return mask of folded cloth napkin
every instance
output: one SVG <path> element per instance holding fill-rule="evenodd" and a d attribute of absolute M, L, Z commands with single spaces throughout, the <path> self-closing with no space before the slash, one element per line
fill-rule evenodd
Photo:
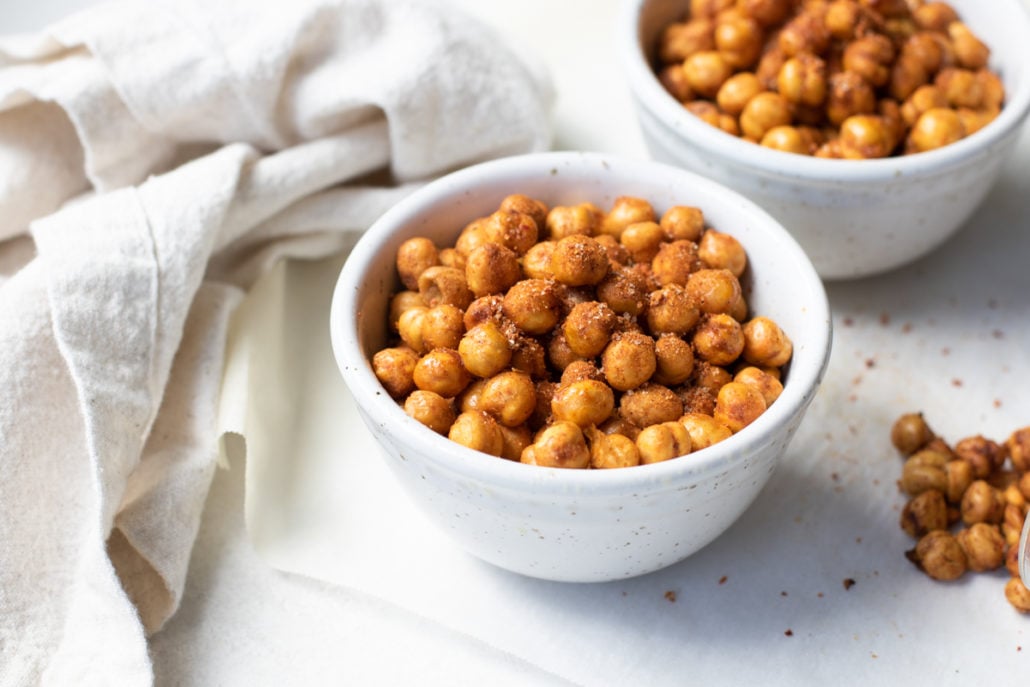
<path fill-rule="evenodd" d="M 42 34 L 0 40 L 0 684 L 146 684 L 152 679 L 146 639 L 175 612 L 218 453 L 215 418 L 227 325 L 234 306 L 251 283 L 281 256 L 328 256 L 415 185 L 450 169 L 492 157 L 546 148 L 551 91 L 546 79 L 485 28 L 434 0 L 171 1 L 101 5 L 55 24 Z"/>

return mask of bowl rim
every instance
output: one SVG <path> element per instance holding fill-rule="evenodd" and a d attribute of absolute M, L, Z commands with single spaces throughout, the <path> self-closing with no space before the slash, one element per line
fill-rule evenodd
<path fill-rule="evenodd" d="M 975 133 L 941 148 L 916 154 L 878 159 L 852 160 L 817 158 L 767 148 L 741 139 L 704 122 L 684 109 L 662 87 L 652 70 L 639 37 L 641 12 L 652 0 L 624 0 L 618 15 L 617 48 L 629 88 L 639 105 L 667 127 L 676 129 L 687 143 L 741 167 L 769 176 L 787 177 L 810 183 L 888 182 L 899 177 L 942 173 L 971 160 L 996 145 L 1021 125 L 1030 113 L 1030 9 L 1019 0 L 994 0 L 990 11 L 1005 13 L 1026 39 L 1013 45 L 1025 70 L 1015 92 L 1007 93 L 1007 100 L 998 117 Z"/>
<path fill-rule="evenodd" d="M 760 446 L 775 440 L 781 426 L 799 420 L 816 391 L 828 365 L 832 341 L 832 322 L 826 290 L 809 259 L 795 239 L 765 211 L 733 190 L 692 172 L 651 160 L 639 160 L 608 154 L 580 152 L 545 152 L 513 156 L 473 165 L 440 178 L 413 192 L 386 212 L 359 239 L 341 269 L 332 298 L 330 316 L 331 345 L 338 368 L 354 398 L 374 398 L 391 433 L 424 433 L 413 438 L 441 450 L 424 452 L 439 468 L 490 484 L 492 490 L 552 495 L 569 492 L 602 495 L 669 487 L 729 469 Z M 433 432 L 411 417 L 384 391 L 363 352 L 357 330 L 358 294 L 379 247 L 396 229 L 414 223 L 425 205 L 468 193 L 478 180 L 529 175 L 543 176 L 562 165 L 573 165 L 585 175 L 591 168 L 640 175 L 658 172 L 680 178 L 707 196 L 714 197 L 774 235 L 782 251 L 776 258 L 780 269 L 788 270 L 810 296 L 806 316 L 813 321 L 811 341 L 795 342 L 795 354 L 787 384 L 778 400 L 747 428 L 720 443 L 684 457 L 653 464 L 610 470 L 578 470 L 527 465 L 503 459 L 484 459 L 484 455 Z"/>

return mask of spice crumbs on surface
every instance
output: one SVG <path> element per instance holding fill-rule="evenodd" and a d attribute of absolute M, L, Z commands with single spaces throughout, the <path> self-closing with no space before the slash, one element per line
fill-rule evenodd
<path fill-rule="evenodd" d="M 946 356 L 950 355 L 950 351 L 951 352 L 949 347 L 943 347 L 941 350 L 941 354 L 942 356 Z"/>
<path fill-rule="evenodd" d="M 993 407 L 996 408 L 1000 408 L 1002 405 L 1002 401 L 999 399 L 994 399 L 993 403 Z"/>
<path fill-rule="evenodd" d="M 913 329 L 913 324 L 909 322 L 907 322 L 903 324 L 901 329 L 902 333 L 906 334 L 910 333 Z"/>
<path fill-rule="evenodd" d="M 718 583 L 719 585 L 723 585 L 727 582 L 728 578 L 728 576 L 724 575 L 719 579 Z"/>
<path fill-rule="evenodd" d="M 1001 330 L 996 329 L 992 331 L 992 337 L 995 339 L 1003 339 L 1005 335 L 1003 331 Z"/>
<path fill-rule="evenodd" d="M 794 633 L 793 633 L 792 629 L 788 629 L 784 631 L 784 635 L 788 637 L 792 637 Z"/>
<path fill-rule="evenodd" d="M 664 593 L 664 598 L 671 603 L 675 603 L 677 598 L 676 592 L 672 590 L 669 590 Z"/>
<path fill-rule="evenodd" d="M 879 321 L 882 326 L 886 326 L 890 324 L 890 316 L 888 313 L 884 312 L 880 314 Z"/>
<path fill-rule="evenodd" d="M 823 598 L 824 596 L 823 592 L 818 592 L 817 594 L 817 598 Z"/>
<path fill-rule="evenodd" d="M 781 591 L 780 594 L 782 597 L 786 597 L 788 596 L 788 592 L 784 590 L 785 591 Z"/>
<path fill-rule="evenodd" d="M 952 386 L 958 388 L 963 386 L 963 381 L 959 378 L 954 378 L 951 382 Z"/>
<path fill-rule="evenodd" d="M 854 320 L 850 317 L 845 317 L 842 322 L 842 324 L 846 327 L 850 327 L 854 325 Z"/>
<path fill-rule="evenodd" d="M 870 358 L 865 361 L 865 364 L 866 368 L 871 369 L 875 367 L 876 363 L 875 359 L 871 358 Z"/>
<path fill-rule="evenodd" d="M 846 591 L 851 589 L 857 582 L 852 578 L 845 578 L 843 581 L 843 586 Z"/>

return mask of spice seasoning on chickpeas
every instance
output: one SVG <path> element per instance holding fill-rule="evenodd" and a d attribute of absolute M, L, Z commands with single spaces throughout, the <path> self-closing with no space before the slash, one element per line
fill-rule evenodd
<path fill-rule="evenodd" d="M 384 387 L 411 417 L 455 442 L 493 456 L 549 467 L 607 469 L 659 462 L 683 456 L 722 441 L 755 421 L 783 392 L 783 368 L 792 357 L 793 345 L 785 332 L 767 316 L 751 317 L 741 279 L 748 264 L 744 248 L 734 237 L 708 226 L 699 207 L 675 206 L 659 215 L 646 198 L 618 197 L 607 212 L 589 203 L 549 208 L 538 200 L 516 193 L 505 198 L 495 212 L 466 224 L 452 248 L 437 246 L 423 236 L 404 241 L 396 252 L 396 268 L 402 288 L 392 298 L 388 313 L 392 342 L 372 356 L 372 369 Z"/>
<path fill-rule="evenodd" d="M 976 132 L 999 115 L 1005 96 L 1000 77 L 987 67 L 990 51 L 946 2 L 910 0 L 690 0 L 688 14 L 660 32 L 655 52 L 655 69 L 659 83 L 691 113 L 723 131 L 773 149 L 825 158 L 866 159 L 916 153 L 940 148 Z"/>
<path fill-rule="evenodd" d="M 1030 614 L 1030 592 L 1018 576 L 1018 544 L 1030 504 L 1030 466 L 1025 458 L 1030 454 L 1030 427 L 1017 430 L 1002 444 L 979 435 L 963 438 L 952 447 L 932 431 L 921 413 L 908 413 L 897 418 L 890 432 L 891 443 L 905 457 L 899 487 L 909 498 L 902 511 L 899 525 L 918 542 L 906 555 L 919 568 L 935 580 L 954 580 L 968 572 L 985 572 L 1005 568 L 1011 575 L 1003 593 L 1015 609 Z"/>

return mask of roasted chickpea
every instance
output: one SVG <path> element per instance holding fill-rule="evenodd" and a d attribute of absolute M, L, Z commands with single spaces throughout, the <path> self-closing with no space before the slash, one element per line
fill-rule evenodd
<path fill-rule="evenodd" d="M 465 267 L 465 277 L 468 287 L 476 297 L 497 293 L 503 293 L 521 278 L 522 274 L 517 254 L 512 250 L 498 243 L 488 242 L 477 247 L 468 255 Z"/>
<path fill-rule="evenodd" d="M 1022 613 L 1030 613 L 1030 590 L 1023 583 L 1019 577 L 1011 577 L 1006 584 L 1004 592 L 1006 598 L 1013 607 L 1018 611 Z"/>
<path fill-rule="evenodd" d="M 782 394 L 783 386 L 779 379 L 759 368 L 754 366 L 746 366 L 738 371 L 732 380 L 749 385 L 761 394 L 768 408 Z"/>
<path fill-rule="evenodd" d="M 995 471 L 1001 469 L 1007 457 L 1007 452 L 1005 447 L 981 435 L 963 438 L 954 445 L 954 453 L 958 458 L 967 462 L 972 466 L 974 475 L 980 479 L 986 479 Z"/>
<path fill-rule="evenodd" d="M 1030 471 L 1030 427 L 1026 427 L 1015 431 L 1006 440 L 1005 445 L 1014 468 L 1021 473 L 1025 473 Z M 1024 495 L 1030 498 L 1030 494 L 1024 491 Z"/>
<path fill-rule="evenodd" d="M 691 274 L 686 285 L 686 291 L 692 302 L 696 304 L 699 311 L 706 314 L 728 313 L 737 300 L 741 297 L 741 288 L 738 279 L 728 269 L 701 269 Z"/>
<path fill-rule="evenodd" d="M 748 362 L 755 365 L 764 366 L 781 367 L 789 361 L 793 352 L 792 342 L 786 334 L 775 322 L 768 318 L 760 316 L 752 319 L 743 326 L 744 343 L 743 358 Z"/>
<path fill-rule="evenodd" d="M 425 390 L 433 391 L 446 398 L 452 398 L 458 395 L 471 381 L 471 377 L 463 365 L 458 351 L 450 348 L 436 348 L 420 358 L 413 371 L 413 378 L 417 388 Z"/>
<path fill-rule="evenodd" d="M 576 424 L 565 421 L 558 421 L 541 431 L 532 444 L 524 449 L 521 456 L 521 463 L 550 467 L 582 469 L 589 466 L 591 455 L 582 432 Z"/>
<path fill-rule="evenodd" d="M 968 69 L 979 69 L 986 66 L 989 58 L 990 52 L 987 46 L 976 37 L 966 24 L 960 21 L 952 21 L 947 28 L 947 33 L 950 38 L 959 64 Z"/>
<path fill-rule="evenodd" d="M 777 77 L 778 92 L 790 103 L 818 107 L 822 104 L 826 97 L 827 91 L 827 75 L 825 62 L 820 58 L 808 53 L 802 53 L 788 59 L 783 65 Z"/>
<path fill-rule="evenodd" d="M 539 229 L 532 215 L 517 211 L 499 210 L 489 216 L 484 225 L 484 231 L 489 241 L 502 245 L 513 251 L 519 256 L 523 255 L 529 248 L 537 242 L 539 234 Z"/>
<path fill-rule="evenodd" d="M 399 335 L 404 344 L 420 355 L 427 350 L 423 339 L 424 323 L 429 309 L 425 307 L 413 307 L 404 311 L 400 316 L 397 322 L 397 327 Z"/>
<path fill-rule="evenodd" d="M 640 455 L 634 440 L 622 434 L 607 434 L 593 427 L 589 427 L 584 430 L 589 442 L 591 458 L 590 463 L 591 468 L 605 469 L 636 466 L 640 464 Z"/>
<path fill-rule="evenodd" d="M 432 266 L 422 272 L 418 279 L 418 290 L 425 304 L 431 307 L 444 303 L 448 303 L 462 309 L 466 309 L 473 299 L 473 295 L 466 283 L 464 272 L 456 268 L 440 266 Z"/>
<path fill-rule="evenodd" d="M 657 339 L 655 345 L 656 370 L 653 376 L 655 382 L 667 386 L 674 386 L 682 383 L 689 379 L 693 372 L 695 360 L 693 350 L 688 342 L 673 334 L 661 334 Z"/>
<path fill-rule="evenodd" d="M 532 279 L 548 279 L 553 277 L 550 266 L 551 259 L 556 245 L 555 241 L 541 241 L 529 249 L 522 258 L 522 271 L 525 277 Z"/>
<path fill-rule="evenodd" d="M 636 388 L 645 383 L 655 372 L 657 364 L 654 339 L 639 332 L 627 332 L 614 335 L 611 341 L 602 354 L 602 370 L 608 383 L 616 390 L 625 391 Z"/>
<path fill-rule="evenodd" d="M 1004 101 L 1005 93 L 1004 86 L 997 74 L 987 69 L 980 69 L 975 74 L 977 79 L 980 83 L 982 95 L 982 107 L 987 110 L 996 111 L 1000 109 Z"/>
<path fill-rule="evenodd" d="M 852 72 L 845 71 L 832 74 L 829 79 L 829 90 L 827 95 L 826 110 L 827 117 L 832 124 L 839 125 L 849 117 L 855 115 L 872 113 L 876 111 L 876 96 L 872 87 L 861 76 Z"/>
<path fill-rule="evenodd" d="M 935 436 L 921 412 L 903 414 L 893 424 L 890 435 L 893 446 L 902 454 L 908 456 L 913 454 L 918 450 L 922 448 Z"/>
<path fill-rule="evenodd" d="M 893 129 L 885 118 L 878 115 L 854 115 L 849 117 L 841 123 L 840 136 L 841 152 L 846 159 L 875 159 L 889 156 L 898 143 Z"/>
<path fill-rule="evenodd" d="M 1006 545 L 997 526 L 984 523 L 975 523 L 969 527 L 958 532 L 956 538 L 966 556 L 969 571 L 980 572 L 999 569 L 1004 563 L 1004 557 Z"/>
<path fill-rule="evenodd" d="M 949 104 L 954 107 L 966 107 L 975 109 L 982 106 L 984 98 L 983 81 L 977 77 L 976 72 L 965 69 L 948 67 L 939 71 L 934 78 L 934 84 L 941 90 Z"/>
<path fill-rule="evenodd" d="M 603 217 L 603 213 L 591 203 L 582 203 L 574 206 L 557 206 L 551 209 L 546 218 L 545 225 L 548 237 L 555 241 L 565 237 L 580 234 L 587 236 L 593 236 L 598 233 Z"/>
<path fill-rule="evenodd" d="M 407 289 L 414 290 L 418 288 L 418 279 L 422 272 L 435 265 L 439 264 L 439 257 L 437 248 L 429 238 L 415 237 L 404 241 L 398 248 L 396 258 L 396 265 L 401 280 Z"/>
<path fill-rule="evenodd" d="M 687 413 L 680 418 L 679 422 L 687 431 L 690 437 L 693 451 L 697 451 L 717 443 L 733 435 L 731 430 L 726 426 L 718 422 L 710 415 L 699 413 Z"/>
<path fill-rule="evenodd" d="M 651 383 L 647 383 L 623 393 L 619 403 L 619 415 L 639 427 L 645 427 L 679 419 L 683 414 L 682 402 L 672 390 L 662 385 Z"/>
<path fill-rule="evenodd" d="M 710 268 L 728 270 L 739 279 L 745 270 L 747 263 L 746 253 L 743 247 L 735 237 L 709 228 L 703 235 L 698 245 L 698 256 L 703 264 Z"/>
<path fill-rule="evenodd" d="M 454 248 L 449 247 L 438 250 L 439 262 L 443 266 L 456 268 L 460 270 L 465 270 L 466 256 L 459 252 Z"/>
<path fill-rule="evenodd" d="M 506 371 L 489 378 L 480 393 L 478 408 L 492 415 L 500 424 L 510 427 L 521 425 L 529 419 L 535 409 L 536 401 L 536 387 L 529 375 L 520 371 Z"/>
<path fill-rule="evenodd" d="M 723 84 L 733 73 L 733 67 L 723 54 L 715 50 L 708 50 L 695 53 L 686 58 L 683 67 L 688 84 L 694 92 L 706 98 L 714 98 Z"/>
<path fill-rule="evenodd" d="M 451 401 L 431 391 L 423 390 L 414 390 L 405 400 L 403 406 L 405 413 L 439 434 L 446 434 L 456 418 L 455 412 Z"/>
<path fill-rule="evenodd" d="M 726 384 L 732 381 L 733 376 L 725 368 L 715 365 L 703 360 L 697 360 L 695 367 L 695 373 L 693 377 L 693 383 L 698 386 L 708 390 L 714 395 Z"/>
<path fill-rule="evenodd" d="M 578 381 L 587 380 L 592 380 L 603 381 L 604 377 L 597 365 L 591 360 L 578 360 L 569 364 L 562 372 L 560 380 L 560 385 L 565 386 Z"/>
<path fill-rule="evenodd" d="M 760 58 L 757 66 L 754 71 L 755 75 L 764 90 L 774 90 L 777 86 L 777 78 L 780 70 L 783 64 L 789 57 L 777 44 L 765 50 Z"/>
<path fill-rule="evenodd" d="M 482 217 L 471 222 L 463 228 L 456 241 L 455 246 L 455 250 L 461 255 L 466 256 L 477 247 L 490 240 L 486 230 L 486 226 L 488 218 Z"/>
<path fill-rule="evenodd" d="M 607 273 L 609 268 L 607 254 L 604 248 L 592 238 L 584 235 L 571 235 L 558 240 L 551 257 L 550 268 L 555 280 L 570 286 L 597 285 Z"/>
<path fill-rule="evenodd" d="M 778 25 L 785 21 L 792 8 L 792 0 L 738 0 L 737 5 L 746 15 L 753 18 L 766 28 Z"/>
<path fill-rule="evenodd" d="M 999 113 L 997 109 L 984 109 L 976 110 L 959 106 L 956 110 L 962 125 L 962 129 L 967 137 L 971 135 L 984 127 L 995 119 Z"/>
<path fill-rule="evenodd" d="M 522 425 L 515 427 L 508 427 L 498 424 L 502 437 L 502 446 L 500 457 L 516 462 L 520 461 L 522 453 L 533 442 L 533 434 L 527 425 Z"/>
<path fill-rule="evenodd" d="M 636 438 L 636 442 L 641 464 L 650 464 L 667 460 L 688 454 L 691 450 L 690 436 L 682 424 L 674 421 L 644 427 Z"/>
<path fill-rule="evenodd" d="M 613 413 L 615 400 L 613 390 L 601 380 L 585 379 L 566 385 L 559 386 L 554 395 L 551 406 L 554 417 L 559 420 L 572 422 L 581 427 L 601 424 Z"/>
<path fill-rule="evenodd" d="M 426 310 L 422 325 L 422 338 L 424 349 L 429 350 L 440 347 L 457 348 L 464 332 L 463 313 L 458 307 L 445 303 Z"/>
<path fill-rule="evenodd" d="M 713 416 L 716 421 L 726 426 L 734 433 L 738 432 L 758 418 L 767 408 L 762 394 L 750 385 L 734 381 L 725 385 L 719 390 L 716 400 L 716 406 Z"/>
<path fill-rule="evenodd" d="M 745 337 L 741 325 L 729 315 L 720 313 L 705 316 L 693 333 L 692 343 L 697 356 L 714 365 L 724 366 L 732 363 L 738 359 L 745 347 Z"/>
<path fill-rule="evenodd" d="M 690 16 L 697 18 L 713 18 L 722 12 L 731 8 L 734 4 L 736 0 L 690 0 Z"/>
<path fill-rule="evenodd" d="M 671 241 L 682 240 L 695 241 L 699 240 L 704 230 L 704 215 L 700 208 L 689 206 L 672 206 L 662 215 L 659 225 L 666 240 Z"/>
<path fill-rule="evenodd" d="M 649 330 L 654 334 L 672 333 L 682 335 L 686 334 L 694 328 L 699 321 L 700 313 L 696 303 L 685 286 L 673 283 L 651 292 L 648 297 L 647 302 L 646 318 Z"/>
<path fill-rule="evenodd" d="M 570 347 L 566 338 L 563 330 L 559 328 L 554 331 L 547 342 L 547 360 L 550 366 L 557 371 L 562 372 L 571 364 L 575 362 L 585 360 L 582 356 L 577 355 Z"/>
<path fill-rule="evenodd" d="M 930 489 L 919 494 L 907 502 L 902 511 L 900 522 L 901 528 L 912 537 L 919 538 L 931 531 L 938 530 L 946 530 L 948 526 L 947 504 L 942 493 L 935 489 Z"/>
<path fill-rule="evenodd" d="M 923 65 L 919 57 L 903 51 L 891 67 L 889 79 L 888 89 L 891 96 L 900 101 L 904 101 L 918 88 L 926 84 L 929 80 L 930 75 Z"/>
<path fill-rule="evenodd" d="M 659 57 L 663 63 L 681 63 L 688 57 L 696 52 L 715 49 L 714 36 L 715 25 L 712 19 L 696 17 L 689 21 L 670 24 L 663 31 L 659 39 L 658 47 Z"/>
<path fill-rule="evenodd" d="M 643 312 L 647 304 L 650 289 L 646 275 L 639 270 L 631 268 L 618 268 L 610 271 L 598 285 L 596 293 L 598 299 L 605 303 L 617 314 L 627 314 L 635 317 Z"/>
<path fill-rule="evenodd" d="M 757 141 L 761 140 L 765 133 L 776 126 L 789 125 L 792 121 L 792 117 L 789 103 L 783 96 L 777 93 L 766 91 L 756 95 L 748 101 L 740 115 L 740 127 L 745 135 Z"/>
<path fill-rule="evenodd" d="M 966 572 L 968 564 L 964 551 L 955 538 L 946 530 L 935 530 L 928 533 L 921 538 L 914 549 L 906 552 L 906 557 L 924 572 L 931 577 L 938 580 L 951 580 L 958 579 Z"/>
<path fill-rule="evenodd" d="M 730 66 L 735 69 L 744 69 L 749 68 L 757 62 L 761 52 L 764 38 L 762 28 L 756 20 L 746 16 L 741 16 L 718 21 L 715 29 L 714 36 L 716 48 Z"/>
<path fill-rule="evenodd" d="M 832 37 L 824 21 L 825 7 L 821 11 L 817 7 L 809 6 L 786 23 L 779 32 L 778 39 L 778 46 L 788 57 L 807 52 L 816 55 L 822 55 L 829 46 Z"/>
<path fill-rule="evenodd" d="M 563 326 L 565 337 L 571 350 L 578 355 L 588 359 L 600 355 L 609 342 L 617 317 L 614 311 L 605 303 L 593 301 L 576 304 L 566 317 Z"/>
<path fill-rule="evenodd" d="M 805 133 L 805 128 L 784 125 L 775 127 L 767 131 L 760 141 L 761 146 L 785 152 L 804 155 L 813 155 L 817 149 L 819 145 L 813 137 Z"/>
<path fill-rule="evenodd" d="M 617 410 L 609 419 L 596 428 L 608 435 L 620 434 L 634 441 L 636 437 L 640 432 L 640 428 L 619 415 Z"/>
<path fill-rule="evenodd" d="M 501 456 L 504 446 L 504 438 L 499 425 L 493 417 L 482 411 L 475 410 L 460 413 L 451 426 L 448 432 L 449 439 L 469 448 L 495 456 Z"/>
<path fill-rule="evenodd" d="M 824 21 L 826 27 L 832 38 L 841 41 L 848 41 L 853 38 L 864 16 L 863 10 L 855 0 L 835 0 L 827 5 Z"/>
<path fill-rule="evenodd" d="M 628 196 L 620 196 L 615 199 L 610 209 L 601 222 L 600 233 L 606 234 L 619 238 L 623 230 L 630 225 L 639 222 L 648 222 L 656 219 L 653 207 L 647 200 L 641 198 Z"/>
<path fill-rule="evenodd" d="M 657 254 L 651 262 L 651 273 L 654 279 L 662 286 L 673 284 L 685 285 L 690 274 L 700 267 L 698 252 L 698 244 L 687 240 L 678 240 L 662 243 Z"/>
<path fill-rule="evenodd" d="M 504 315 L 523 331 L 532 335 L 545 334 L 555 327 L 561 317 L 561 302 L 558 290 L 553 282 L 540 279 L 525 279 L 514 284 L 503 297 L 502 306 Z"/>
<path fill-rule="evenodd" d="M 996 489 L 983 480 L 975 480 L 967 489 L 961 500 L 961 514 L 963 522 L 968 525 L 980 522 L 995 524 L 1002 522 L 1005 503 L 1000 491 Z"/>
<path fill-rule="evenodd" d="M 389 307 L 389 322 L 391 330 L 396 332 L 399 319 L 404 312 L 412 308 L 425 306 L 421 296 L 417 291 L 405 290 L 397 293 L 391 299 Z"/>
<path fill-rule="evenodd" d="M 455 399 L 458 411 L 462 412 L 476 410 L 481 410 L 480 406 L 480 402 L 482 391 L 486 383 L 487 379 L 474 379 Z"/>
<path fill-rule="evenodd" d="M 763 86 L 759 79 L 753 72 L 737 72 L 725 80 L 716 94 L 716 102 L 720 110 L 732 116 L 739 116 L 748 102 L 755 96 L 763 91 Z M 694 237 L 681 237 L 697 240 L 701 233 Z"/>
<path fill-rule="evenodd" d="M 925 111 L 935 108 L 948 108 L 948 102 L 942 91 L 936 85 L 928 84 L 916 89 L 901 106 L 901 114 L 907 125 L 911 127 Z"/>
<path fill-rule="evenodd" d="M 895 57 L 895 49 L 889 38 L 880 34 L 872 33 L 848 43 L 844 50 L 843 57 L 843 70 L 857 74 L 869 83 L 875 87 L 884 86 L 890 78 L 890 66 Z"/>
<path fill-rule="evenodd" d="M 628 250 L 612 235 L 604 234 L 600 234 L 593 238 L 598 242 L 605 251 L 609 261 L 609 272 L 614 269 L 632 264 L 631 257 Z"/>
<path fill-rule="evenodd" d="M 419 358 L 418 353 L 407 347 L 394 347 L 380 350 L 373 356 L 372 367 L 377 378 L 391 396 L 396 399 L 403 398 L 415 389 L 415 383 L 413 378 L 414 370 Z"/>
<path fill-rule="evenodd" d="M 554 382 L 545 380 L 536 382 L 536 406 L 533 414 L 527 424 L 530 428 L 539 429 L 549 424 L 551 417 L 551 402 L 556 391 L 559 385 Z"/>
<path fill-rule="evenodd" d="M 534 221 L 538 228 L 543 226 L 546 218 L 549 213 L 549 209 L 547 205 L 538 199 L 533 198 L 523 194 L 511 194 L 503 199 L 500 204 L 498 209 L 502 211 L 517 212 L 529 215 Z"/>

